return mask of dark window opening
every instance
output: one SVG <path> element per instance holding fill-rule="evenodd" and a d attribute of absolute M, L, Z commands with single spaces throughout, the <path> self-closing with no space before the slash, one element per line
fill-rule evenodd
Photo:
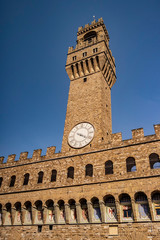
<path fill-rule="evenodd" d="M 93 175 L 93 165 L 89 164 L 87 165 L 86 166 L 86 174 L 84 175 L 92 177 Z"/>
<path fill-rule="evenodd" d="M 115 202 L 115 200 L 113 196 L 108 196 L 104 197 L 104 200 L 106 204 L 116 203 Z"/>
<path fill-rule="evenodd" d="M 76 56 L 73 56 L 72 60 L 73 59 L 74 62 L 76 60 Z"/>
<path fill-rule="evenodd" d="M 151 169 L 155 169 L 160 168 L 160 159 L 158 154 L 154 153 L 152 153 L 151 155 L 150 153 L 149 159 L 150 163 L 150 167 Z"/>
<path fill-rule="evenodd" d="M 147 201 L 147 196 L 142 192 L 138 193 L 137 192 L 135 199 L 136 202 Z"/>
<path fill-rule="evenodd" d="M 153 202 L 155 200 L 156 201 L 160 201 L 160 192 L 157 192 L 153 194 L 152 198 Z"/>
<path fill-rule="evenodd" d="M 86 57 L 87 56 L 87 52 L 84 52 L 83 55 L 83 57 Z"/>
<path fill-rule="evenodd" d="M 86 34 L 85 33 L 84 40 L 84 41 L 88 41 L 88 42 L 92 40 L 92 38 L 96 37 L 97 35 L 95 31 L 92 31 L 90 32 Z"/>
<path fill-rule="evenodd" d="M 49 225 L 49 230 L 52 230 L 53 229 L 53 225 Z"/>
<path fill-rule="evenodd" d="M 98 48 L 94 48 L 93 50 L 93 54 L 94 53 L 98 52 Z"/>
<path fill-rule="evenodd" d="M 76 63 L 76 69 L 79 76 L 79 72 L 78 63 Z"/>
<path fill-rule="evenodd" d="M 98 67 L 100 68 L 99 59 L 98 55 L 97 57 L 96 55 L 96 59 Z"/>
<path fill-rule="evenodd" d="M 135 159 L 132 157 L 130 157 L 126 159 L 126 164 L 127 172 L 132 172 L 136 171 L 136 166 Z"/>
<path fill-rule="evenodd" d="M 85 82 L 87 82 L 87 78 L 86 77 L 82 80 Z"/>
<path fill-rule="evenodd" d="M 113 174 L 113 162 L 109 160 L 110 161 L 105 162 L 105 175 L 112 174 Z"/>
<path fill-rule="evenodd" d="M 38 182 L 36 183 L 42 183 L 43 181 L 43 177 L 44 173 L 42 171 L 38 173 Z"/>
<path fill-rule="evenodd" d="M 10 186 L 11 187 L 13 187 L 15 185 L 16 177 L 15 175 L 11 177 Z"/>
<path fill-rule="evenodd" d="M 52 182 L 56 182 L 57 175 L 57 171 L 56 170 L 52 170 L 51 181 Z"/>
<path fill-rule="evenodd" d="M 131 202 L 130 196 L 127 194 L 122 194 L 121 198 L 120 199 L 120 203 L 127 202 Z"/>
<path fill-rule="evenodd" d="M 67 174 L 67 178 L 75 179 L 74 178 L 74 167 L 69 167 L 68 170 Z"/>
<path fill-rule="evenodd" d="M 83 74 L 84 72 L 83 62 L 80 62 L 80 63 L 82 69 Z"/>
<path fill-rule="evenodd" d="M 42 225 L 38 225 L 38 232 L 42 232 Z"/>
<path fill-rule="evenodd" d="M 71 67 L 73 78 L 74 76 L 74 68 L 72 64 Z"/>
<path fill-rule="evenodd" d="M 85 63 L 86 63 L 86 67 L 89 73 L 89 69 L 88 60 L 86 60 Z"/>
<path fill-rule="evenodd" d="M 94 71 L 95 71 L 94 62 L 93 58 L 91 58 L 91 64 Z"/>
<path fill-rule="evenodd" d="M 3 179 L 4 178 L 0 177 L 0 188 L 2 185 Z"/>
<path fill-rule="evenodd" d="M 29 173 L 26 173 L 24 176 L 24 180 L 23 185 L 28 185 L 29 179 Z"/>

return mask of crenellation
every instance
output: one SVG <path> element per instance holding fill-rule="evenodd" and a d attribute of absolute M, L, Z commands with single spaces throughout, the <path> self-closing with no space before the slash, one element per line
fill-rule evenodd
<path fill-rule="evenodd" d="M 28 154 L 28 152 L 21 152 L 20 155 L 19 161 L 21 161 L 21 162 L 25 160 L 27 160 Z"/>
<path fill-rule="evenodd" d="M 85 28 L 88 28 L 89 27 L 89 23 L 85 25 Z"/>
<path fill-rule="evenodd" d="M 17 154 L 12 154 L 8 156 L 7 160 L 7 164 L 10 163 L 14 163 L 16 155 Z"/>
<path fill-rule="evenodd" d="M 122 142 L 122 133 L 120 132 L 118 133 L 111 134 L 111 142 L 114 144 L 118 144 Z"/>
<path fill-rule="evenodd" d="M 133 129 L 132 132 L 132 137 L 134 140 L 138 140 L 144 138 L 144 132 L 143 128 L 139 128 L 137 129 Z"/>
<path fill-rule="evenodd" d="M 4 160 L 4 156 L 1 156 L 0 159 L 0 164 L 3 164 Z"/>
<path fill-rule="evenodd" d="M 46 159 L 50 159 L 54 157 L 56 148 L 55 146 L 50 146 L 52 147 L 48 147 L 47 150 L 46 155 Z"/>
<path fill-rule="evenodd" d="M 154 124 L 154 128 L 156 136 L 160 138 L 160 124 L 156 124 L 155 126 Z"/>
<path fill-rule="evenodd" d="M 41 159 L 41 157 L 42 149 L 36 149 L 38 150 L 34 150 L 32 157 L 32 161 L 34 162 L 35 161 L 40 161 Z"/>

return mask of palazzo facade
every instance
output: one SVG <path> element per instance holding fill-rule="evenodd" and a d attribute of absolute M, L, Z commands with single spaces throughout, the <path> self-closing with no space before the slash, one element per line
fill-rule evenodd
<path fill-rule="evenodd" d="M 55 147 L 48 147 L 45 157 L 41 155 L 41 149 L 34 150 L 32 158 L 28 158 L 28 152 L 21 152 L 18 162 L 15 155 L 9 155 L 7 161 L 4 161 L 4 157 L 0 157 L 0 240 L 21 239 L 48 239 L 81 240 L 88 239 L 143 240 L 149 239 L 160 240 L 160 124 L 154 125 L 155 135 L 144 136 L 143 128 L 132 130 L 132 139 L 122 140 L 121 133 L 112 134 L 111 103 L 111 89 L 116 81 L 115 61 L 109 46 L 109 36 L 102 18 L 91 23 L 79 28 L 77 34 L 77 44 L 75 48 L 69 47 L 66 65 L 66 70 L 70 80 L 70 86 L 61 153 L 55 153 Z"/>

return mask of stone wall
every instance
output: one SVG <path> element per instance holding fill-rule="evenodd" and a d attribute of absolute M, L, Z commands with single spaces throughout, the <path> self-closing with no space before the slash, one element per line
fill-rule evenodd
<path fill-rule="evenodd" d="M 102 240 L 106 239 L 119 240 L 149 240 L 147 239 L 154 240 L 160 240 L 160 223 L 153 224 L 151 223 L 142 223 L 140 224 L 128 224 L 110 225 L 102 224 L 70 225 L 65 226 L 61 225 L 55 225 L 51 231 L 48 225 L 42 226 L 42 232 L 38 232 L 38 226 L 20 226 L 8 227 L 0 228 L 0 240 L 29 240 L 33 239 L 38 240 L 52 239 L 57 240 L 98 240 L 98 239 Z M 118 229 L 118 235 L 110 235 L 113 233 L 111 229 L 113 227 Z"/>

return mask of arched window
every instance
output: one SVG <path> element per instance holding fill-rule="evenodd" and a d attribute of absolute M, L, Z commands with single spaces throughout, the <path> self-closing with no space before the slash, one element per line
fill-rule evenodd
<path fill-rule="evenodd" d="M 64 201 L 63 200 L 59 200 L 58 202 L 59 208 L 59 218 L 58 222 L 61 223 L 65 223 L 65 210 Z"/>
<path fill-rule="evenodd" d="M 105 175 L 112 174 L 113 174 L 113 162 L 109 160 L 105 162 Z"/>
<path fill-rule="evenodd" d="M 74 178 L 74 167 L 69 167 L 68 170 L 67 174 L 67 178 L 75 179 Z"/>
<path fill-rule="evenodd" d="M 98 36 L 97 35 L 95 31 L 92 31 L 84 35 L 84 41 L 88 41 L 90 43 L 94 37 Z"/>
<path fill-rule="evenodd" d="M 25 211 L 25 214 L 24 223 L 31 224 L 32 222 L 32 205 L 30 201 L 28 201 L 24 203 L 25 209 L 24 207 Z"/>
<path fill-rule="evenodd" d="M 38 182 L 36 183 L 42 183 L 43 181 L 43 176 L 44 174 L 41 170 L 38 174 Z"/>
<path fill-rule="evenodd" d="M 150 217 L 150 213 L 149 209 L 148 200 L 146 194 L 142 192 L 139 192 L 135 194 L 135 203 L 137 204 L 138 212 L 138 218 L 141 220 L 146 220 L 144 219 L 148 220 Z"/>
<path fill-rule="evenodd" d="M 91 164 L 87 164 L 86 167 L 85 175 L 88 176 L 92 177 L 93 175 L 93 165 Z"/>
<path fill-rule="evenodd" d="M 55 216 L 54 203 L 52 199 L 50 199 L 46 201 L 47 212 L 47 216 L 46 223 L 50 223 L 50 224 L 55 222 Z"/>
<path fill-rule="evenodd" d="M 116 222 L 117 220 L 117 214 L 115 202 L 115 198 L 111 195 L 107 195 L 103 198 L 104 200 L 106 210 L 105 213 L 106 211 L 105 220 L 107 222 Z"/>
<path fill-rule="evenodd" d="M 135 159 L 132 157 L 128 157 L 126 160 L 126 166 L 127 172 L 132 172 L 136 171 L 136 166 Z"/>
<path fill-rule="evenodd" d="M 29 179 L 29 173 L 26 173 L 24 176 L 24 180 L 23 185 L 28 185 Z"/>
<path fill-rule="evenodd" d="M 157 191 L 153 193 L 152 196 L 152 200 L 155 211 L 155 216 L 158 221 L 160 218 L 160 192 L 158 191 Z"/>
<path fill-rule="evenodd" d="M 152 155 L 151 153 L 149 157 L 150 165 L 151 169 L 155 169 L 160 168 L 160 159 L 158 154 L 154 153 L 152 153 Z"/>
<path fill-rule="evenodd" d="M 52 182 L 56 182 L 57 174 L 57 170 L 53 169 L 55 170 L 52 170 L 51 181 Z"/>
<path fill-rule="evenodd" d="M 36 221 L 38 222 L 42 222 L 43 220 L 43 216 L 42 201 L 41 200 L 37 200 L 35 203 L 36 209 Z"/>
<path fill-rule="evenodd" d="M 131 199 L 129 195 L 127 194 L 123 194 L 118 198 L 120 199 L 120 203 L 122 207 L 121 210 L 122 208 L 122 215 L 123 219 L 133 218 L 132 217 L 132 210 Z"/>
<path fill-rule="evenodd" d="M 11 175 L 10 187 L 13 187 L 15 185 L 16 177 L 14 174 L 12 177 Z"/>
<path fill-rule="evenodd" d="M 16 202 L 14 206 L 15 206 L 16 211 L 15 214 L 14 222 L 15 226 L 17 223 L 18 225 L 21 224 L 21 216 L 22 218 L 21 213 L 21 203 L 20 202 Z"/>
<path fill-rule="evenodd" d="M 6 212 L 4 221 L 4 225 L 11 225 L 12 224 L 11 219 L 12 221 L 11 210 L 12 208 L 11 203 L 6 203 L 5 206 L 5 211 L 6 209 L 5 213 Z"/>
<path fill-rule="evenodd" d="M 99 202 L 99 199 L 95 197 L 94 196 L 91 200 L 93 208 L 93 220 L 94 222 L 98 222 L 101 221 L 101 214 Z"/>
<path fill-rule="evenodd" d="M 82 199 L 81 198 L 79 202 L 80 202 L 81 209 L 81 213 L 82 217 L 81 218 L 81 222 L 85 223 L 88 222 L 89 222 L 89 216 L 88 211 L 87 200 L 83 198 Z"/>
<path fill-rule="evenodd" d="M 76 203 L 74 199 L 71 199 L 67 202 L 69 203 L 70 215 L 70 223 L 76 223 L 77 219 L 76 208 Z"/>
<path fill-rule="evenodd" d="M 3 179 L 4 178 L 0 177 L 0 188 L 2 185 Z"/>

